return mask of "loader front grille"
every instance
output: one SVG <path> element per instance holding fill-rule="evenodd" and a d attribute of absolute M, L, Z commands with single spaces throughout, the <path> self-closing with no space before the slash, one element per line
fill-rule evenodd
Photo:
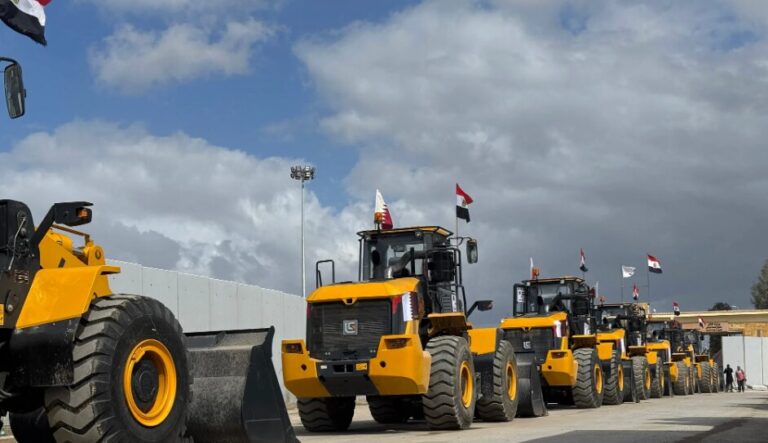
<path fill-rule="evenodd" d="M 548 351 L 555 348 L 559 348 L 559 343 L 556 342 L 552 328 L 534 328 L 524 332 L 522 329 L 509 329 L 504 331 L 504 339 L 510 342 L 513 346 L 516 352 L 534 352 L 537 363 L 545 362 Z"/>
<path fill-rule="evenodd" d="M 389 299 L 382 300 L 361 300 L 349 306 L 341 302 L 318 303 L 310 305 L 309 318 L 307 328 L 307 339 L 310 356 L 322 360 L 353 360 L 368 359 L 375 356 L 381 336 L 392 333 L 392 306 Z"/>

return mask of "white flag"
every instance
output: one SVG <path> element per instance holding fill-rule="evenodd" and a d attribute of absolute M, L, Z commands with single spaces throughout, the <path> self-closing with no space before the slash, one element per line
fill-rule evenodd
<path fill-rule="evenodd" d="M 623 278 L 629 278 L 633 276 L 635 272 L 636 268 L 635 267 L 625 266 L 621 265 L 622 274 Z"/>

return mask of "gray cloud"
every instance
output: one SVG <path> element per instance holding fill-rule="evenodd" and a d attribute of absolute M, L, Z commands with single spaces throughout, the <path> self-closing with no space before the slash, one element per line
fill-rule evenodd
<path fill-rule="evenodd" d="M 541 9 L 525 3 L 427 2 L 376 24 L 355 24 L 337 35 L 300 42 L 294 50 L 306 65 L 315 86 L 334 111 L 320 122 L 326 131 L 360 148 L 361 159 L 347 179 L 350 193 L 361 198 L 373 184 L 404 205 L 402 223 L 431 219 L 452 226 L 452 184 L 458 180 L 475 199 L 472 225 L 461 229 L 480 238 L 483 263 L 470 269 L 467 282 L 475 296 L 507 298 L 502 309 L 509 308 L 511 282 L 525 277 L 531 255 L 548 275 L 577 272 L 579 247 L 586 249 L 592 270 L 589 275 L 611 300 L 619 298 L 619 264 L 643 266 L 646 251 L 661 257 L 666 273 L 652 279 L 651 300 L 665 311 L 674 299 L 687 308 L 704 308 L 721 299 L 746 307 L 749 287 L 768 251 L 763 230 L 768 218 L 763 196 L 768 193 L 766 139 L 768 60 L 764 21 L 735 19 L 737 12 L 728 2 L 712 5 L 609 2 L 551 2 Z"/>
<path fill-rule="evenodd" d="M 68 123 L 50 132 L 34 133 L 21 140 L 10 152 L 0 153 L 0 171 L 4 178 L 4 197 L 25 201 L 39 220 L 51 204 L 57 201 L 86 200 L 94 203 L 94 222 L 85 227 L 105 249 L 108 258 L 138 262 L 147 265 L 251 283 L 295 293 L 300 293 L 299 189 L 289 177 L 289 166 L 300 159 L 270 158 L 260 159 L 241 151 L 215 146 L 182 133 L 165 136 L 151 135 L 139 126 L 125 127 L 110 123 L 88 121 Z M 307 221 L 307 263 L 311 264 L 319 258 L 337 257 L 341 273 L 351 274 L 357 255 L 356 245 L 348 233 L 355 232 L 368 217 L 367 208 L 353 205 L 336 214 L 322 206 L 311 191 L 306 195 Z"/>

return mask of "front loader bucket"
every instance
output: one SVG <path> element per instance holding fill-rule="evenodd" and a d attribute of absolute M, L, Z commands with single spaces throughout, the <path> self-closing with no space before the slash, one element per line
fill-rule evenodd
<path fill-rule="evenodd" d="M 283 397 L 271 359 L 274 328 L 186 334 L 192 380 L 192 396 L 189 407 L 187 434 L 197 443 L 237 443 L 276 442 L 293 443 L 298 441 L 289 420 Z"/>
<path fill-rule="evenodd" d="M 516 355 L 518 370 L 518 390 L 520 397 L 518 407 L 517 415 L 521 417 L 538 417 L 548 415 L 547 408 L 542 391 L 541 380 L 534 353 L 517 353 Z"/>

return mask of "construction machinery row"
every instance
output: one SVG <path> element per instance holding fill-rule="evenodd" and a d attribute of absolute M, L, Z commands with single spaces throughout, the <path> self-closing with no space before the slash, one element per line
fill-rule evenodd
<path fill-rule="evenodd" d="M 650 318 L 647 307 L 639 304 L 595 305 L 593 291 L 582 278 L 566 277 L 527 280 L 513 286 L 513 316 L 502 319 L 498 327 L 477 328 L 468 320 L 472 312 L 492 310 L 492 300 L 477 300 L 469 307 L 463 281 L 463 266 L 478 261 L 477 241 L 458 237 L 438 226 L 359 232 L 359 270 L 357 282 L 336 282 L 333 260 L 318 261 L 316 272 L 317 289 L 307 299 L 305 339 L 282 342 L 283 384 L 297 397 L 300 420 L 308 431 L 340 431 L 350 427 L 358 396 L 365 396 L 374 420 L 389 424 L 423 419 L 430 429 L 466 429 L 477 418 L 487 421 L 510 421 L 517 415 L 540 416 L 547 414 L 547 403 L 555 402 L 589 408 L 656 397 L 718 391 L 719 369 L 709 357 L 699 352 L 696 334 Z M 153 298 L 112 293 L 108 278 L 121 270 L 107 263 L 103 249 L 87 234 L 73 228 L 90 222 L 93 215 L 88 202 L 55 203 L 37 226 L 26 204 L 12 200 L 0 200 L 0 415 L 7 413 L 17 442 L 296 442 L 271 358 L 274 328 L 185 334 L 171 311 Z M 24 114 L 24 91 L 19 64 L 3 58 L 10 63 L 5 72 L 7 105 L 13 118 Z M 324 284 L 321 266 L 331 267 L 331 282 Z"/>
<path fill-rule="evenodd" d="M 307 338 L 282 342 L 282 359 L 285 387 L 297 397 L 299 413 L 304 428 L 310 431 L 344 431 L 350 426 L 358 396 L 365 396 L 372 417 L 379 423 L 390 424 L 423 419 L 430 429 L 466 429 L 475 418 L 487 421 L 510 421 L 516 416 L 546 416 L 548 403 L 570 404 L 583 409 L 663 397 L 717 391 L 719 369 L 707 355 L 699 354 L 699 338 L 694 331 L 683 331 L 677 322 L 654 320 L 647 304 L 595 304 L 595 291 L 580 277 L 536 278 L 512 285 L 513 316 L 502 319 L 497 327 L 477 328 L 468 320 L 474 309 L 491 310 L 492 300 L 477 300 L 469 309 L 462 276 L 462 244 L 466 244 L 466 263 L 477 263 L 477 243 L 474 239 L 453 237 L 451 232 L 435 225 L 387 230 L 378 229 L 359 232 L 359 269 L 357 281 L 335 282 L 335 263 L 329 259 L 316 263 L 316 289 L 307 299 Z M 331 268 L 331 280 L 325 285 L 321 267 Z"/>

